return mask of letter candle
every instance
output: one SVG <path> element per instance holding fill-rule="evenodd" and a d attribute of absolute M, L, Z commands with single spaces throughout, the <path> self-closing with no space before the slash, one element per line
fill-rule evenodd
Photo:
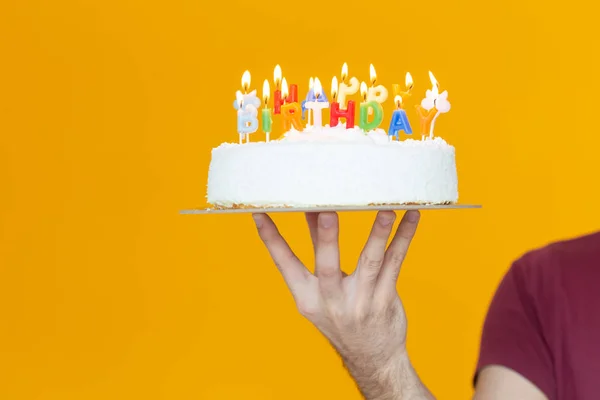
<path fill-rule="evenodd" d="M 439 115 L 439 114 L 448 112 L 450 110 L 451 106 L 447 99 L 448 95 L 447 90 L 440 94 L 439 93 L 439 84 L 430 70 L 429 75 L 432 85 L 432 89 L 426 91 L 426 96 L 422 101 L 420 105 L 417 105 L 417 111 L 420 117 L 421 123 L 422 140 L 424 139 L 426 134 L 429 134 L 429 139 L 433 137 L 435 121 Z"/>
<path fill-rule="evenodd" d="M 292 127 L 298 131 L 302 131 L 303 129 L 301 122 L 301 106 L 296 102 L 285 102 L 287 103 L 281 106 L 281 110 L 283 130 L 284 132 L 288 132 Z M 281 94 L 284 99 L 288 99 L 288 89 L 285 77 L 282 82 L 282 87 Z"/>
<path fill-rule="evenodd" d="M 359 88 L 359 83 L 358 79 L 354 77 L 348 78 L 348 66 L 345 62 L 342 67 L 341 77 L 341 81 L 339 86 L 338 95 L 338 101 L 340 110 L 345 110 L 347 101 L 346 100 L 347 96 L 353 95 L 358 92 Z"/>
<path fill-rule="evenodd" d="M 280 65 L 276 65 L 274 72 L 274 82 L 275 86 L 274 97 L 274 114 L 280 114 L 281 105 L 285 103 L 284 102 L 281 93 L 282 73 Z"/>
<path fill-rule="evenodd" d="M 381 123 L 383 119 L 383 109 L 380 103 L 374 100 L 368 102 L 368 90 L 365 82 L 362 82 L 360 86 L 361 94 L 363 98 L 363 102 L 360 105 L 360 111 L 359 124 L 360 128 L 365 131 L 369 131 L 377 128 Z M 369 113 L 374 114 L 372 119 L 369 123 Z M 370 113 L 369 110 L 373 110 Z"/>
<path fill-rule="evenodd" d="M 309 82 L 309 90 L 307 94 L 306 99 L 302 101 L 301 105 L 302 107 L 302 117 L 304 120 L 305 112 L 307 110 L 306 117 L 307 122 L 306 120 L 307 125 L 310 125 L 311 118 L 310 120 L 311 111 L 306 109 L 306 103 L 310 101 L 314 101 L 314 93 L 313 91 L 314 81 L 313 77 L 310 77 Z"/>
<path fill-rule="evenodd" d="M 251 104 L 244 104 L 243 97 L 242 93 L 239 90 L 236 94 L 238 105 L 238 109 L 237 113 L 238 115 L 237 128 L 239 135 L 239 140 L 240 144 L 242 143 L 245 136 L 248 143 L 250 134 L 256 132 L 258 128 L 257 109 Z"/>
<path fill-rule="evenodd" d="M 306 108 L 313 111 L 313 119 L 314 121 L 313 126 L 318 127 L 322 127 L 322 109 L 330 107 L 327 99 L 323 93 L 322 86 L 319 79 L 315 77 L 314 84 L 314 101 L 306 102 Z"/>
<path fill-rule="evenodd" d="M 375 69 L 373 65 L 374 64 L 370 64 L 370 77 L 371 85 L 368 90 L 367 95 L 367 102 L 375 101 L 381 104 L 387 99 L 388 95 L 388 91 L 383 85 L 379 85 L 375 86 L 376 80 L 377 82 L 377 77 Z M 370 108 L 369 115 L 372 115 L 373 112 Z"/>
<path fill-rule="evenodd" d="M 266 142 L 270 142 L 270 135 L 272 124 L 271 110 L 268 108 L 268 104 L 270 95 L 270 88 L 268 80 L 265 79 L 263 86 L 263 98 L 264 106 L 262 112 L 262 127 L 266 137 Z"/>
<path fill-rule="evenodd" d="M 337 77 L 334 76 L 332 79 L 332 84 L 331 88 L 332 100 L 330 112 L 330 126 L 333 127 L 337 126 L 340 118 L 345 118 L 346 122 L 346 129 L 354 128 L 355 110 L 355 105 L 354 101 L 348 101 L 347 110 L 340 110 L 340 103 L 336 101 L 337 97 L 338 89 L 338 84 Z"/>
<path fill-rule="evenodd" d="M 394 136 L 399 141 L 399 131 L 403 131 L 407 134 L 412 134 L 412 129 L 409 122 L 405 111 L 402 107 L 402 98 L 400 95 L 396 95 L 394 101 L 397 107 L 397 109 L 393 112 L 388 134 L 391 141 Z"/>

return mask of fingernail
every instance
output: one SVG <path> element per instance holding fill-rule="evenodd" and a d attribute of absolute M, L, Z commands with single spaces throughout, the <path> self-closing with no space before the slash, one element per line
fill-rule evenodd
<path fill-rule="evenodd" d="M 413 223 L 417 222 L 419 219 L 420 215 L 418 211 L 408 211 L 406 217 L 407 221 Z"/>
<path fill-rule="evenodd" d="M 334 225 L 335 217 L 332 215 L 323 213 L 319 215 L 319 223 L 322 228 L 329 228 Z"/>
<path fill-rule="evenodd" d="M 383 227 L 388 226 L 393 223 L 394 219 L 394 216 L 389 214 L 390 213 L 383 213 L 379 212 L 377 216 L 377 219 L 380 225 L 385 226 Z"/>
<path fill-rule="evenodd" d="M 253 218 L 257 227 L 259 228 L 262 226 L 263 220 L 263 216 L 260 214 L 252 214 Z"/>

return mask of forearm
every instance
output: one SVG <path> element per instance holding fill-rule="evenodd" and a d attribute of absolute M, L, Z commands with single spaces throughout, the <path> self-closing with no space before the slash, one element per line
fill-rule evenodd
<path fill-rule="evenodd" d="M 354 362 L 346 362 L 346 366 L 358 385 L 359 389 L 366 400 L 435 400 L 435 398 L 427 388 L 421 381 L 411 364 L 408 356 L 405 354 L 392 361 L 391 365 L 384 368 L 366 363 L 358 364 L 355 359 Z"/>

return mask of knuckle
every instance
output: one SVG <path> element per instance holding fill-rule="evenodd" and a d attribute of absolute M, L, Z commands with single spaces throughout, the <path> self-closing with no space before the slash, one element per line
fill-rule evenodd
<path fill-rule="evenodd" d="M 394 265 L 399 265 L 403 263 L 405 256 L 405 252 L 392 252 L 390 255 L 390 262 Z"/>
<path fill-rule="evenodd" d="M 310 320 L 315 319 L 319 312 L 318 306 L 314 302 L 305 300 L 306 299 L 297 300 L 296 305 L 299 313 L 306 318 Z"/>
<path fill-rule="evenodd" d="M 340 270 L 333 266 L 326 266 L 318 269 L 317 273 L 317 277 L 322 278 L 328 279 L 329 278 L 333 278 L 340 274 Z"/>
<path fill-rule="evenodd" d="M 370 257 L 364 254 L 361 258 L 361 264 L 365 266 L 366 268 L 371 269 L 379 269 L 383 263 L 383 259 L 378 257 Z"/>

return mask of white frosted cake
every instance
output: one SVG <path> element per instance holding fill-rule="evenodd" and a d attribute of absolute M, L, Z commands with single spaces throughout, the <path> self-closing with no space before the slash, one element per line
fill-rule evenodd
<path fill-rule="evenodd" d="M 281 139 L 267 142 L 254 142 L 239 144 L 225 143 L 214 149 L 209 169 L 207 198 L 209 203 L 218 208 L 346 206 L 428 204 L 452 204 L 458 201 L 457 174 L 454 148 L 439 137 L 414 140 L 391 141 L 384 130 L 376 129 L 366 133 L 358 127 L 347 129 L 341 124 L 335 127 L 307 128 L 300 132 L 293 129 L 284 134 Z"/>

